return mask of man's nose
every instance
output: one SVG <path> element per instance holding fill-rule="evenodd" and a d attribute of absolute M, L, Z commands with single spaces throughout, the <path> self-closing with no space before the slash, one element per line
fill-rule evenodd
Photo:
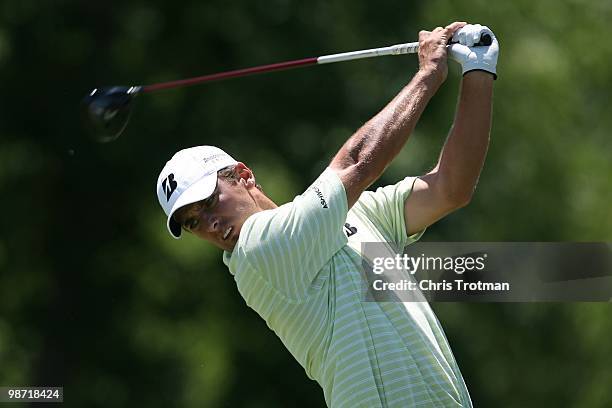
<path fill-rule="evenodd" d="M 217 232 L 219 228 L 219 219 L 215 216 L 211 214 L 205 214 L 204 216 L 207 227 L 207 231 L 210 232 Z"/>

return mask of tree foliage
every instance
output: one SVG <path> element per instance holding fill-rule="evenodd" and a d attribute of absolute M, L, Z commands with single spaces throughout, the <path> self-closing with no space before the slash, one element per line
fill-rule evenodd
<path fill-rule="evenodd" d="M 266 2 L 182 1 L 64 2 L 7 1 L 0 4 L 0 187 L 3 216 L 0 220 L 0 385 L 64 385 L 66 406 L 287 407 L 324 406 L 322 394 L 263 321 L 242 301 L 216 250 L 188 237 L 178 242 L 168 237 L 154 190 L 158 171 L 175 150 L 197 144 L 217 144 L 253 168 L 262 186 L 278 203 L 290 200 L 316 177 L 345 139 L 398 92 L 418 68 L 414 56 L 382 58 L 258 76 L 138 97 L 129 127 L 117 142 L 101 146 L 87 139 L 79 119 L 79 101 L 93 86 L 145 84 L 267 63 L 416 40 L 418 31 L 461 19 L 490 25 L 501 42 L 490 153 L 472 204 L 432 227 L 423 239 L 457 241 L 610 241 L 612 116 L 608 114 L 612 77 L 609 67 L 612 49 L 608 36 L 612 7 L 608 1 L 553 0 L 500 2 L 433 0 L 419 3 L 271 0 Z M 514 407 L 566 406 L 609 407 L 609 385 L 612 381 L 612 323 L 609 304 L 435 304 L 476 405 Z M 432 167 L 452 120 L 459 82 L 459 68 L 452 65 L 449 79 L 427 109 L 410 142 L 379 183 L 390 183 L 407 174 L 420 174 Z"/>

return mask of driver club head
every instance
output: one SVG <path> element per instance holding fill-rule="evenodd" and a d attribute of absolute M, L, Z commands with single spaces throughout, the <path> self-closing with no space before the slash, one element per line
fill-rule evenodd
<path fill-rule="evenodd" d="M 131 113 L 131 103 L 134 97 L 141 91 L 142 87 L 138 86 L 127 87 L 119 86 L 104 88 L 97 88 L 93 90 L 83 99 L 82 104 L 83 116 L 91 132 L 92 136 L 97 142 L 104 143 L 110 142 L 116 140 L 127 126 Z"/>

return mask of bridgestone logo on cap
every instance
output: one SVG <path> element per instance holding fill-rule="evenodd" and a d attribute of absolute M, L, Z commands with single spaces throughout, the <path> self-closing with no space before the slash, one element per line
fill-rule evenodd
<path fill-rule="evenodd" d="M 176 189 L 178 185 L 178 184 L 174 179 L 174 175 L 172 172 L 162 183 L 162 188 L 166 195 L 167 201 L 169 201 L 172 194 Z"/>
<path fill-rule="evenodd" d="M 203 158 L 203 162 L 205 163 L 217 161 L 224 158 L 226 156 L 223 154 L 217 154 Z"/>

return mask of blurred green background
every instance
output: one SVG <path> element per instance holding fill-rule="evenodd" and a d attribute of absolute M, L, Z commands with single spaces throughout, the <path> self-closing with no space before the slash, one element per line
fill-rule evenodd
<path fill-rule="evenodd" d="M 397 93 L 418 68 L 415 56 L 389 57 L 262 75 L 139 97 L 128 129 L 116 143 L 98 146 L 86 138 L 79 119 L 79 101 L 92 87 L 152 83 L 261 64 L 417 40 L 417 32 L 460 19 L 490 25 L 501 42 L 490 153 L 472 204 L 430 228 L 424 240 L 473 241 L 611 241 L 612 116 L 610 112 L 612 43 L 609 39 L 612 3 L 606 0 L 516 0 L 511 2 L 431 0 L 427 2 L 308 1 L 271 0 L 260 2 L 126 0 L 119 2 L 6 0 L 0 8 L 0 385 L 64 385 L 66 407 L 324 407 L 322 393 L 257 315 L 244 304 L 216 249 L 190 238 L 176 241 L 168 237 L 154 189 L 158 171 L 176 149 L 199 144 L 217 144 L 248 164 L 271 197 L 281 203 L 300 193 L 321 171 L 346 138 Z M 434 304 L 477 407 L 603 407 L 612 405 L 612 308 L 607 304 Z M 452 120 L 460 76 L 454 63 L 447 81 L 427 109 L 409 143 L 378 184 L 427 171 L 433 165 Z"/>

